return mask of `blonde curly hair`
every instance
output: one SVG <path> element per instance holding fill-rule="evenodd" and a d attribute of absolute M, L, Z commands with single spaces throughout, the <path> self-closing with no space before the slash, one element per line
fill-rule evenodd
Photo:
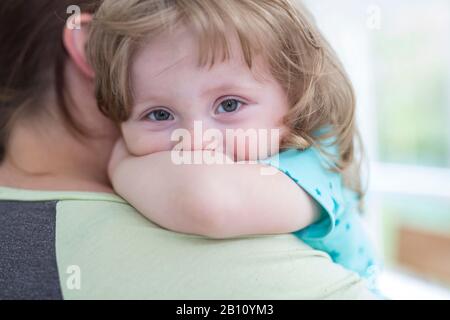
<path fill-rule="evenodd" d="M 130 68 L 134 53 L 150 38 L 183 23 L 194 27 L 198 41 L 200 55 L 199 62 L 201 66 L 212 65 L 218 61 L 224 61 L 230 57 L 229 31 L 234 29 L 238 37 L 246 63 L 251 69 L 254 56 L 260 53 L 268 63 L 271 73 L 284 89 L 291 107 L 284 121 L 290 129 L 290 135 L 282 141 L 282 147 L 304 149 L 313 145 L 319 148 L 328 159 L 332 169 L 343 173 L 347 185 L 362 195 L 359 169 L 360 157 L 356 157 L 356 148 L 362 155 L 362 147 L 354 148 L 360 140 L 355 121 L 355 95 L 351 84 L 337 56 L 319 30 L 308 11 L 298 1 L 288 0 L 104 0 L 93 19 L 88 46 L 89 59 L 96 73 L 96 97 L 103 113 L 118 123 L 127 120 L 133 100 L 130 82 Z M 337 154 L 326 152 L 324 144 L 336 145 Z"/>

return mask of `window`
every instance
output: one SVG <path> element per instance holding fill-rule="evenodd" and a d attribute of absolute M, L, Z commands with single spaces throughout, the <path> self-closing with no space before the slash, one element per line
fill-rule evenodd
<path fill-rule="evenodd" d="M 387 267 L 413 273 L 417 276 L 450 288 L 450 79 L 450 2 L 446 0 L 395 0 L 344 0 L 339 2 L 330 0 L 305 0 L 306 5 L 311 9 L 320 27 L 342 60 L 353 82 L 358 100 L 358 121 L 370 161 L 369 187 L 367 201 L 368 219 L 386 259 Z M 425 266 L 420 260 L 420 253 L 413 250 L 423 243 L 429 243 Z"/>

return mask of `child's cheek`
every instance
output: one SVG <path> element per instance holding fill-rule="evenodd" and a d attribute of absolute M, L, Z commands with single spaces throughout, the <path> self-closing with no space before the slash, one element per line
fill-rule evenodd
<path fill-rule="evenodd" d="M 159 134 L 150 133 L 146 136 L 143 136 L 139 138 L 136 144 L 136 153 L 140 155 L 147 155 L 159 152 L 172 150 L 172 144 L 169 139 L 171 137 Z"/>
<path fill-rule="evenodd" d="M 124 124 L 126 125 L 122 125 L 122 132 L 123 138 L 128 149 L 131 154 L 135 156 L 143 156 L 151 154 L 158 152 L 167 151 L 171 151 L 173 143 L 170 140 L 170 132 L 162 131 L 152 131 L 144 130 L 139 126 L 128 125 Z"/>

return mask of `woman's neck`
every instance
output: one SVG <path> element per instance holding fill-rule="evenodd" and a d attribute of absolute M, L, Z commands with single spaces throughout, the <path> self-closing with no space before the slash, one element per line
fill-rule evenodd
<path fill-rule="evenodd" d="M 17 124 L 11 132 L 6 150 L 6 155 L 0 167 L 0 185 L 8 187 L 25 189 L 42 190 L 99 192 L 114 193 L 107 176 L 107 164 L 114 141 L 110 138 L 88 137 L 90 138 L 76 137 L 62 126 L 54 125 L 47 126 L 45 131 L 41 130 L 31 124 Z"/>

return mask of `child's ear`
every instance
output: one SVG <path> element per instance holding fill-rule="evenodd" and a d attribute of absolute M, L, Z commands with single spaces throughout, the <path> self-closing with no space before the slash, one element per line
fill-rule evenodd
<path fill-rule="evenodd" d="M 64 45 L 71 59 L 78 69 L 87 77 L 91 79 L 95 78 L 95 74 L 87 59 L 86 50 L 86 45 L 88 38 L 89 30 L 89 26 L 92 20 L 92 15 L 84 13 L 83 14 L 75 15 L 69 18 L 64 29 L 63 40 Z"/>

